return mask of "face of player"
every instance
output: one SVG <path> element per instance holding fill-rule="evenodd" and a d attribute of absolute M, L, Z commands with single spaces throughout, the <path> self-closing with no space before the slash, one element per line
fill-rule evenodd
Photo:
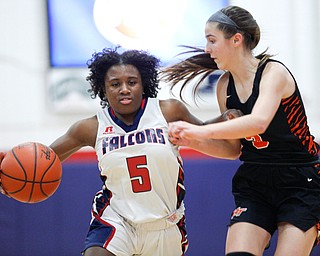
<path fill-rule="evenodd" d="M 211 22 L 207 22 L 205 28 L 206 46 L 205 51 L 210 54 L 210 56 L 216 63 L 219 69 L 223 70 L 224 69 L 228 69 L 228 62 L 232 61 L 234 52 L 234 47 L 232 47 L 232 43 L 233 37 L 229 38 L 231 39 L 226 39 L 223 32 L 217 28 L 217 23 Z"/>
<path fill-rule="evenodd" d="M 137 68 L 132 65 L 113 65 L 107 72 L 105 78 L 105 90 L 108 101 L 118 119 L 119 119 L 128 125 L 132 124 L 136 115 L 140 108 L 143 96 L 143 87 L 142 83 L 141 76 Z"/>

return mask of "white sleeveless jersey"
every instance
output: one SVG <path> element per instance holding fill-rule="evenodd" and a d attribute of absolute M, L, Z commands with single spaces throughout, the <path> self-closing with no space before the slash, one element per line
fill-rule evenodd
<path fill-rule="evenodd" d="M 106 177 L 105 186 L 111 192 L 110 207 L 120 215 L 125 218 L 136 223 L 141 223 L 153 221 L 167 216 L 173 212 L 179 207 L 184 196 L 183 177 L 183 172 L 181 166 L 181 160 L 178 151 L 168 140 L 168 125 L 161 111 L 158 99 L 150 98 L 144 100 L 141 108 L 136 117 L 133 125 L 128 126 L 115 117 L 111 109 L 103 109 L 97 113 L 99 125 L 96 144 L 95 148 L 99 163 L 99 167 L 102 176 Z"/>

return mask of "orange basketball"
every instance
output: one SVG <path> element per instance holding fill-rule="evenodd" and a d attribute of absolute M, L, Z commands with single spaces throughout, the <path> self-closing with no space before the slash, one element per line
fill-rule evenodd
<path fill-rule="evenodd" d="M 0 170 L 1 184 L 2 188 L 6 191 L 9 196 L 23 203 L 35 203 L 43 201 L 50 197 L 56 191 L 60 184 L 62 176 L 62 168 L 60 160 L 53 150 L 49 147 L 36 142 L 29 142 L 27 143 L 21 144 L 14 147 L 5 155 L 1 164 L 1 172 Z"/>

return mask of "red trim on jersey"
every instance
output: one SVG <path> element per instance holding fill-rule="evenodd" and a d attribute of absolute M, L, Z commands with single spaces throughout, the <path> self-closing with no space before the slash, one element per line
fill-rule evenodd
<path fill-rule="evenodd" d="M 146 102 L 146 98 L 143 98 L 141 104 L 141 108 L 144 109 L 145 109 Z"/>
<path fill-rule="evenodd" d="M 95 214 L 94 213 L 94 218 L 98 220 L 98 221 L 102 223 L 106 226 L 108 227 L 112 227 L 112 232 L 106 241 L 104 242 L 103 247 L 103 248 L 107 249 L 107 247 L 112 239 L 113 239 L 114 235 L 115 235 L 116 229 L 113 225 L 105 221 L 99 216 Z"/>

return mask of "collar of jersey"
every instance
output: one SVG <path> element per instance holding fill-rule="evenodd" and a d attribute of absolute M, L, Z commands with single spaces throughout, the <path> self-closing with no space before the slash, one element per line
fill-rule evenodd
<path fill-rule="evenodd" d="M 148 100 L 147 98 L 143 98 L 141 104 L 140 108 L 134 119 L 134 121 L 132 125 L 128 125 L 124 123 L 124 122 L 117 118 L 115 114 L 113 109 L 110 107 L 109 106 L 108 111 L 113 121 L 119 126 L 126 132 L 128 132 L 136 130 L 138 126 L 140 120 L 143 114 L 147 104 Z"/>

